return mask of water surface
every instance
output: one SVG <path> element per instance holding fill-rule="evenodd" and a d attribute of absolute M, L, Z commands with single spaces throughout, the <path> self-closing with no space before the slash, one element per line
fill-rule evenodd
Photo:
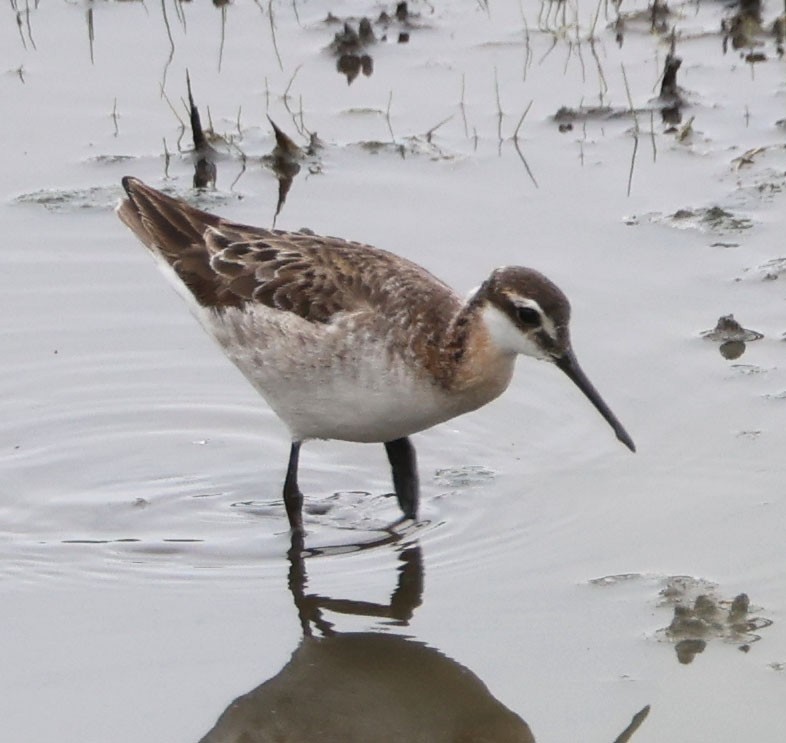
<path fill-rule="evenodd" d="M 224 741 L 230 722 L 269 741 L 270 699 L 300 687 L 297 705 L 321 721 L 343 716 L 358 740 L 385 740 L 366 718 L 413 725 L 401 660 L 409 657 L 418 684 L 416 724 L 426 741 L 493 731 L 493 740 L 614 740 L 644 705 L 652 707 L 632 740 L 783 740 L 782 689 L 786 649 L 782 527 L 785 435 L 783 264 L 786 75 L 773 25 L 783 8 L 764 2 L 760 22 L 717 3 L 679 3 L 654 24 L 644 2 L 629 6 L 483 2 L 409 3 L 410 17 L 397 21 L 393 7 L 342 2 L 181 3 L 12 4 L 2 25 L 2 220 L 5 230 L 0 289 L 5 301 L 0 337 L 0 590 L 3 594 L 0 729 L 7 740 Z M 635 457 L 620 446 L 599 416 L 557 370 L 524 358 L 507 393 L 491 406 L 416 436 L 424 491 L 421 524 L 392 532 L 386 528 L 397 516 L 382 446 L 314 442 L 304 447 L 300 483 L 308 499 L 306 552 L 292 552 L 280 492 L 288 448 L 286 430 L 196 324 L 140 246 L 111 212 L 127 173 L 241 222 L 334 234 L 378 245 L 419 262 L 464 293 L 500 264 L 530 265 L 552 277 L 572 299 L 574 345 L 585 369 L 638 444 Z M 742 591 L 750 596 L 749 632 L 707 631 L 703 651 L 680 663 L 673 634 L 674 601 L 662 593 L 673 576 L 685 576 L 724 611 Z M 212 149 L 216 187 L 194 192 L 195 153 L 188 124 L 186 70 Z M 763 336 L 729 360 L 702 333 L 728 313 Z M 269 116 L 305 153 L 284 189 Z M 328 14 L 357 28 L 366 15 L 378 41 L 357 46 Z M 675 85 L 659 95 L 668 53 L 681 59 Z M 342 708 L 348 697 L 378 688 L 377 701 Z M 332 684 L 336 695 L 321 713 L 317 697 Z M 234 723 L 221 715 L 237 697 L 243 700 Z"/>

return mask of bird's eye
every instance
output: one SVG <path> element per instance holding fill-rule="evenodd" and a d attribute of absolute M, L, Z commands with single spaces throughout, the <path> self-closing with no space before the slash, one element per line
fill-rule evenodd
<path fill-rule="evenodd" d="M 520 323 L 531 326 L 538 326 L 541 322 L 541 317 L 539 312 L 534 308 L 527 306 L 518 306 L 516 309 L 516 317 Z"/>

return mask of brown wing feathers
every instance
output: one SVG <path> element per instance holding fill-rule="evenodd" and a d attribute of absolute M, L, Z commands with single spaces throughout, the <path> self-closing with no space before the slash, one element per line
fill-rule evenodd
<path fill-rule="evenodd" d="M 208 228 L 220 225 L 220 218 L 189 206 L 150 188 L 137 179 L 126 177 L 122 182 L 129 197 L 118 208 L 119 216 L 151 251 L 159 255 L 169 263 L 200 304 L 207 306 L 241 306 L 242 300 L 227 290 L 225 283 L 210 267 L 210 257 L 205 245 L 204 234 Z"/>
<path fill-rule="evenodd" d="M 135 179 L 126 177 L 122 180 L 129 197 L 119 208 L 120 217 L 150 249 L 168 262 L 202 305 L 215 308 L 238 307 L 254 302 L 294 313 L 312 322 L 326 323 L 337 313 L 384 306 L 387 312 L 410 314 L 419 311 L 435 311 L 431 301 L 441 299 L 445 311 L 457 301 L 447 287 L 420 267 L 385 251 L 335 238 L 321 237 L 305 233 L 291 233 L 256 228 L 229 222 L 160 193 Z M 431 296 L 423 296 L 423 286 L 431 288 Z"/>

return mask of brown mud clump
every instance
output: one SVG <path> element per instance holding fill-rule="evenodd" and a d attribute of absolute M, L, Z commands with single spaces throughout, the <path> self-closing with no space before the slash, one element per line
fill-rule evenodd
<path fill-rule="evenodd" d="M 335 33 L 333 40 L 328 48 L 336 58 L 336 70 L 345 76 L 349 86 L 361 73 L 366 77 L 370 77 L 374 70 L 374 61 L 370 51 L 376 43 L 382 43 L 394 39 L 400 44 L 409 43 L 411 30 L 417 27 L 406 2 L 399 2 L 390 14 L 383 9 L 375 22 L 366 17 L 356 18 L 340 18 L 329 13 L 325 22 L 329 24 L 342 24 L 342 29 Z"/>
<path fill-rule="evenodd" d="M 674 576 L 668 580 L 665 587 L 661 591 L 662 605 L 673 605 L 673 617 L 671 623 L 661 631 L 674 645 L 678 661 L 682 664 L 689 664 L 706 649 L 708 642 L 713 639 L 720 639 L 726 643 L 735 644 L 742 652 L 749 652 L 753 643 L 761 639 L 757 632 L 771 625 L 773 620 L 751 615 L 753 608 L 747 593 L 740 593 L 731 600 L 719 598 L 712 585 L 686 576 Z"/>

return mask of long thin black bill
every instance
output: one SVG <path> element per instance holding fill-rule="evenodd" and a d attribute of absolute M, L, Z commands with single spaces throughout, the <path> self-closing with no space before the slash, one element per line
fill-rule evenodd
<path fill-rule="evenodd" d="M 573 381 L 592 403 L 613 429 L 618 439 L 632 451 L 636 451 L 635 444 L 623 426 L 609 408 L 581 368 L 574 354 L 570 351 L 563 356 L 555 360 L 555 364 Z"/>

